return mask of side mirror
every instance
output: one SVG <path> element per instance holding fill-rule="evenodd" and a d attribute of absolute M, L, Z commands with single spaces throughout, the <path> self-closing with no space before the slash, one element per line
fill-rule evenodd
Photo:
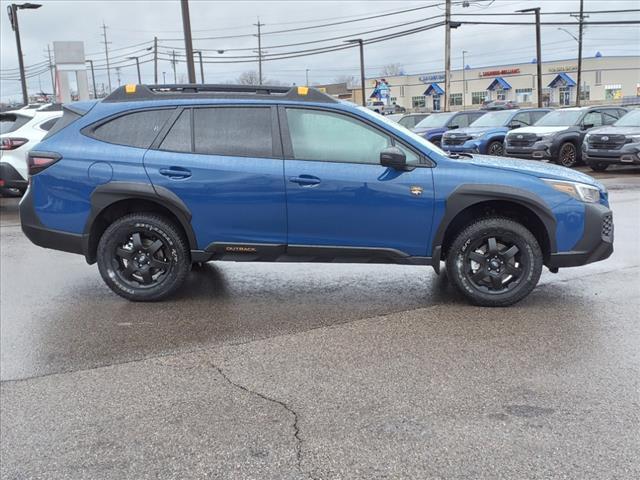
<path fill-rule="evenodd" d="M 406 157 L 404 152 L 397 147 L 388 147 L 380 152 L 380 165 L 388 167 L 398 170 L 405 170 L 407 167 Z"/>
<path fill-rule="evenodd" d="M 514 123 L 510 123 L 508 127 L 509 129 L 513 129 L 520 128 L 521 125 Z"/>
<path fill-rule="evenodd" d="M 583 130 L 586 130 L 594 127 L 594 124 L 583 124 L 582 127 Z"/>
<path fill-rule="evenodd" d="M 455 129 L 459 128 L 459 125 L 450 125 L 449 124 L 448 129 Z"/>

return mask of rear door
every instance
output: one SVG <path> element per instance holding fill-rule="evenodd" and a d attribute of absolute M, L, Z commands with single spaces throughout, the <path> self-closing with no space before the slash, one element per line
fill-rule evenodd
<path fill-rule="evenodd" d="M 200 249 L 225 249 L 224 244 L 263 244 L 284 246 L 286 242 L 286 213 L 282 155 L 277 124 L 277 109 L 269 106 L 236 106 L 223 105 L 187 108 L 178 113 L 166 135 L 161 135 L 147 152 L 144 159 L 145 168 L 154 186 L 164 187 L 177 195 L 191 211 L 192 223 Z"/>

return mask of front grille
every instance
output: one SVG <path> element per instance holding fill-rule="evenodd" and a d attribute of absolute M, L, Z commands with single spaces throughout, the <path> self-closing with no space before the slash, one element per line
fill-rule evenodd
<path fill-rule="evenodd" d="M 612 215 L 608 214 L 603 218 L 602 229 L 602 239 L 608 241 L 612 241 L 614 228 L 613 223 Z"/>
<path fill-rule="evenodd" d="M 594 149 L 599 149 L 616 150 L 621 148 L 626 142 L 626 137 L 623 135 L 615 135 L 595 134 L 590 135 L 588 140 L 589 148 Z"/>
<path fill-rule="evenodd" d="M 462 145 L 468 140 L 465 138 L 445 138 L 447 137 L 443 138 L 443 145 Z"/>
<path fill-rule="evenodd" d="M 530 133 L 525 133 L 521 134 L 514 134 L 508 136 L 508 145 L 516 147 L 526 147 L 533 146 L 535 142 L 536 142 L 538 138 L 536 134 Z"/>

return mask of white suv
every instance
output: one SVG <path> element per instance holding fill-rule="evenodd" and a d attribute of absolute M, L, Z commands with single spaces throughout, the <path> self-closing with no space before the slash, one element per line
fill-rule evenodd
<path fill-rule="evenodd" d="M 0 113 L 0 189 L 14 189 L 24 193 L 27 187 L 27 152 L 42 139 L 55 123 L 63 115 L 60 105 L 46 105 L 36 109 L 22 109 Z"/>

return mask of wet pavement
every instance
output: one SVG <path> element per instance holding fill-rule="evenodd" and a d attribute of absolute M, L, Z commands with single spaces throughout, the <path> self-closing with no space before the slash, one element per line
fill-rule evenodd
<path fill-rule="evenodd" d="M 20 231 L 16 199 L 0 199 L 0 276 L 1 478 L 638 478 L 640 474 L 640 240 L 640 173 L 630 168 L 596 174 L 609 189 L 616 227 L 615 254 L 606 261 L 553 274 L 545 270 L 539 287 L 524 301 L 508 309 L 484 309 L 468 306 L 443 277 L 427 267 L 351 265 L 214 263 L 195 270 L 177 298 L 159 304 L 132 304 L 109 292 L 95 268 L 78 256 L 32 246 Z"/>

